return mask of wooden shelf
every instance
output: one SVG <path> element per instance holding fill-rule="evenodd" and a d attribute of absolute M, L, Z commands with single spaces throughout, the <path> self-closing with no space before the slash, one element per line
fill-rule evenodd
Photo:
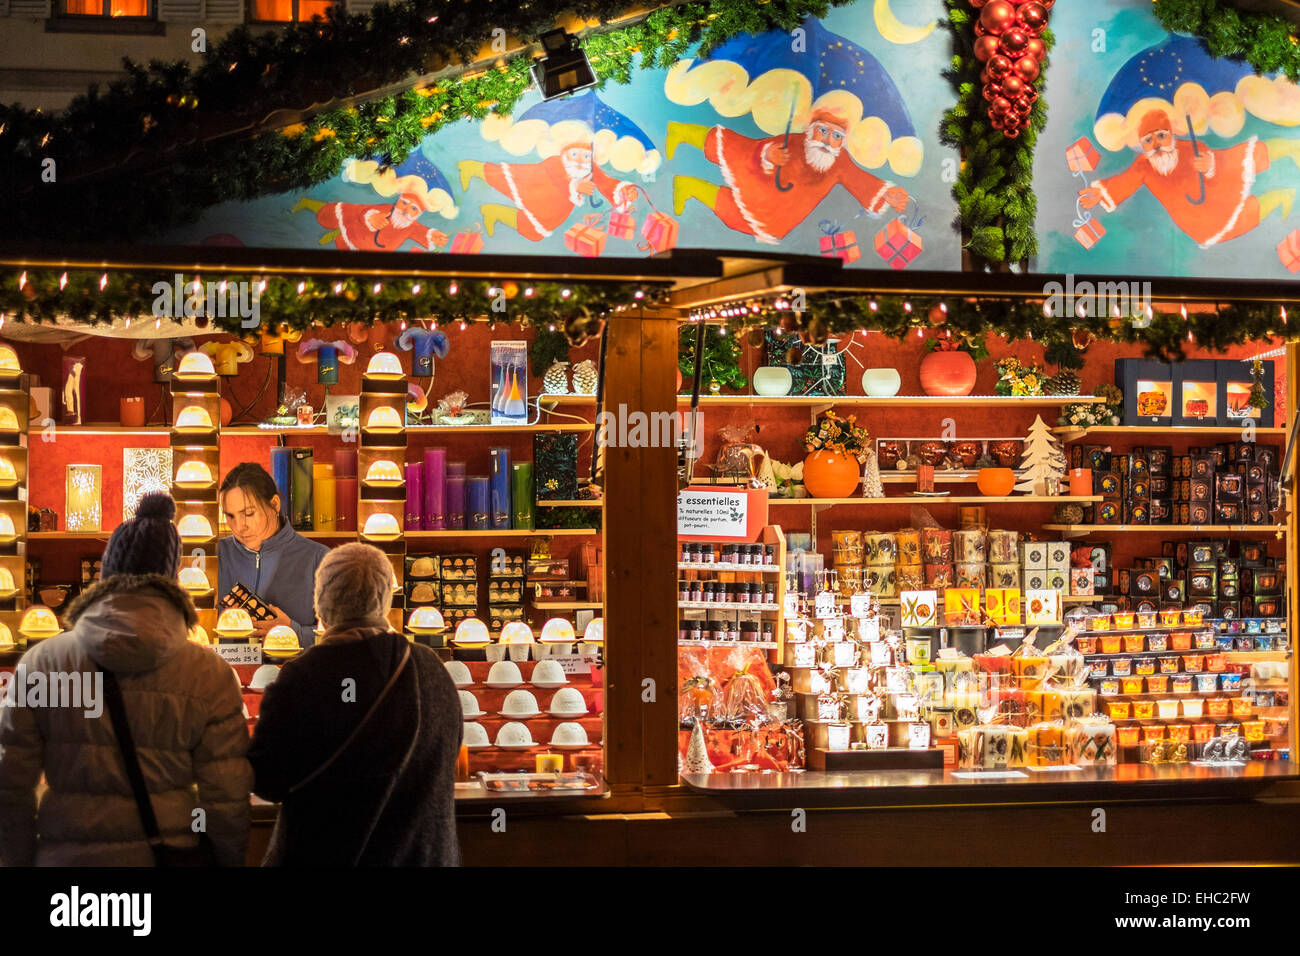
<path fill-rule="evenodd" d="M 741 647 L 761 649 L 777 649 L 780 645 L 776 642 L 750 641 L 704 640 L 679 639 L 677 643 L 681 646 L 717 647 L 721 646 L 730 647 Z"/>
<path fill-rule="evenodd" d="M 226 426 L 220 429 L 220 435 L 265 435 L 270 436 L 300 434 L 305 435 L 327 435 L 329 426 L 322 424 L 309 426 L 295 425 L 272 426 L 250 425 Z"/>
<path fill-rule="evenodd" d="M 352 531 L 301 531 L 297 532 L 300 536 L 308 539 L 321 540 L 326 540 L 359 539 L 359 531 L 354 530 Z"/>
<path fill-rule="evenodd" d="M 1024 503 L 1040 504 L 1093 503 L 1103 501 L 1103 496 L 1050 496 L 1028 495 L 999 497 L 987 496 L 904 496 L 879 498 L 852 497 L 848 498 L 769 498 L 769 506 L 802 505 L 810 506 L 915 504 L 920 505 L 940 503 L 967 504 L 987 504 Z"/>
<path fill-rule="evenodd" d="M 1192 437 L 1227 436 L 1241 436 L 1244 426 L 1139 426 L 1091 426 L 1084 428 L 1069 426 L 1059 426 L 1051 428 L 1053 433 L 1063 437 L 1064 441 L 1073 441 L 1093 435 L 1130 435 L 1157 434 L 1173 437 L 1184 435 Z M 1288 428 L 1278 427 L 1257 427 L 1255 431 L 1256 436 L 1285 436 L 1288 432 Z"/>
<path fill-rule="evenodd" d="M 535 403 L 542 405 L 587 405 L 596 403 L 596 395 L 568 394 L 540 394 L 529 399 L 530 404 Z"/>
<path fill-rule="evenodd" d="M 569 423 L 518 425 L 416 425 L 406 426 L 404 430 L 407 435 L 422 434 L 440 434 L 461 433 L 478 434 L 501 433 L 578 433 L 592 430 L 595 423 Z"/>
<path fill-rule="evenodd" d="M 679 562 L 676 567 L 680 570 L 763 573 L 781 573 L 783 569 L 773 564 L 753 565 L 741 565 L 716 562 L 710 563 L 689 563 Z"/>
<path fill-rule="evenodd" d="M 92 540 L 107 541 L 112 534 L 112 530 L 97 532 L 68 532 L 64 531 L 44 532 L 27 532 L 26 541 L 58 540 L 75 541 L 87 541 Z"/>
<path fill-rule="evenodd" d="M 167 425 L 149 425 L 138 427 L 127 427 L 114 423 L 96 423 L 80 425 L 63 425 L 55 423 L 52 427 L 55 434 L 67 434 L 97 436 L 107 436 L 118 435 L 123 437 L 136 436 L 168 436 L 171 432 L 171 427 Z M 35 427 L 32 433 L 36 433 Z"/>
<path fill-rule="evenodd" d="M 956 409 L 964 407 L 1004 407 L 1011 408 L 1062 407 L 1068 404 L 1099 404 L 1104 400 L 1094 396 L 923 396 L 900 395 L 888 397 L 871 397 L 859 395 L 843 396 L 791 396 L 769 397 L 754 395 L 700 395 L 700 405 L 762 405 L 776 407 L 803 407 L 823 405 L 851 405 L 869 407 L 912 407 Z M 678 404 L 689 404 L 691 399 L 689 395 L 678 395 Z"/>
<path fill-rule="evenodd" d="M 550 507 L 603 508 L 604 498 L 595 498 L 593 499 L 553 500 L 535 500 L 534 507 Z"/>
<path fill-rule="evenodd" d="M 1215 534 L 1224 533 L 1243 534 L 1270 534 L 1287 531 L 1287 525 L 1154 525 L 1078 525 L 1044 524 L 1042 530 L 1058 532 L 1068 536 L 1083 536 L 1095 534 L 1118 533 L 1138 533 L 1147 532 L 1169 534 Z"/>
<path fill-rule="evenodd" d="M 539 610 L 567 610 L 600 609 L 604 606 L 602 602 L 558 601 L 554 602 L 548 601 L 532 600 L 532 607 Z"/>
<path fill-rule="evenodd" d="M 727 602 L 720 601 L 714 602 L 685 602 L 679 601 L 677 605 L 680 610 L 714 610 L 768 612 L 776 612 L 782 610 L 780 605 L 774 604 Z"/>
<path fill-rule="evenodd" d="M 402 537 L 409 539 L 439 539 L 511 537 L 560 536 L 596 535 L 601 532 L 596 529 L 581 529 L 563 528 L 561 529 L 491 529 L 479 530 L 459 529 L 426 531 L 406 531 Z"/>

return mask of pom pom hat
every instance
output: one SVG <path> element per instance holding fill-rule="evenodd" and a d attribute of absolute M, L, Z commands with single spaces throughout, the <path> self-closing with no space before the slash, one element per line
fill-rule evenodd
<path fill-rule="evenodd" d="M 155 492 L 143 496 L 137 506 L 135 517 L 119 525 L 110 538 L 102 560 L 102 577 L 107 578 L 116 574 L 158 574 L 174 579 L 178 575 L 181 551 L 180 537 L 173 522 L 175 517 L 175 503 L 167 494 Z"/>

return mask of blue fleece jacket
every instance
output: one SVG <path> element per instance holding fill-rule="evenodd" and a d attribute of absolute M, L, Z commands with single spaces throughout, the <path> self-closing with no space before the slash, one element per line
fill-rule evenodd
<path fill-rule="evenodd" d="M 265 601 L 282 609 L 292 621 L 303 647 L 311 646 L 315 641 L 314 574 L 329 549 L 324 544 L 299 536 L 286 521 L 279 531 L 263 542 L 260 551 L 251 551 L 232 536 L 221 539 L 218 545 L 218 593 L 223 596 L 237 583 L 242 583 Z"/>

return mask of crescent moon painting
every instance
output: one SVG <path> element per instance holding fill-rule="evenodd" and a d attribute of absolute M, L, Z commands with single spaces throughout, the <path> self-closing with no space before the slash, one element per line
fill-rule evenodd
<path fill-rule="evenodd" d="M 938 21 L 934 20 L 924 26 L 912 26 L 905 24 L 898 19 L 890 7 L 889 0 L 874 0 L 874 19 L 878 30 L 883 37 L 890 42 L 899 45 L 913 44 L 927 38 L 937 25 Z"/>

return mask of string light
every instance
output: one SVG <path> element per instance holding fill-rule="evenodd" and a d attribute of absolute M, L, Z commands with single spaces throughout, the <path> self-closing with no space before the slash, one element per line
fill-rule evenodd
<path fill-rule="evenodd" d="M 407 328 L 407 324 L 405 320 L 402 320 L 399 325 L 400 331 L 405 331 Z"/>
<path fill-rule="evenodd" d="M 108 279 L 107 273 L 103 273 L 100 278 L 99 285 L 100 290 L 103 291 L 107 285 Z"/>
<path fill-rule="evenodd" d="M 459 288 L 458 283 L 453 281 L 449 286 L 449 294 L 454 295 L 458 293 Z"/>
<path fill-rule="evenodd" d="M 219 285 L 219 292 L 224 294 L 227 288 L 227 280 L 222 279 Z"/>
<path fill-rule="evenodd" d="M 531 298 L 534 294 L 535 290 L 531 287 L 527 287 L 524 291 L 524 296 L 527 298 Z"/>
<path fill-rule="evenodd" d="M 461 331 L 466 330 L 467 326 L 466 322 L 463 319 L 460 323 L 459 327 Z"/>
<path fill-rule="evenodd" d="M 1180 306 L 1180 313 L 1183 320 L 1186 321 L 1188 320 L 1188 314 L 1187 309 L 1185 304 Z"/>
<path fill-rule="evenodd" d="M 373 294 L 378 295 L 382 290 L 382 283 L 376 282 L 372 288 Z"/>
<path fill-rule="evenodd" d="M 637 290 L 634 295 L 634 299 L 640 300 L 644 299 L 645 295 L 644 290 Z"/>
<path fill-rule="evenodd" d="M 420 283 L 416 282 L 418 283 L 414 283 L 411 290 L 413 295 L 419 295 L 422 287 Z"/>
<path fill-rule="evenodd" d="M 548 325 L 548 329 L 551 333 L 556 331 L 556 326 L 553 322 Z"/>
<path fill-rule="evenodd" d="M 129 317 L 125 320 L 124 328 L 129 328 L 131 324 L 132 319 Z"/>
<path fill-rule="evenodd" d="M 1287 312 L 1284 305 L 1280 307 L 1282 323 L 1286 325 L 1288 320 L 1287 317 Z"/>
<path fill-rule="evenodd" d="M 875 312 L 878 310 L 878 303 L 874 300 L 869 300 L 869 307 L 870 311 Z"/>
<path fill-rule="evenodd" d="M 336 295 L 341 294 L 343 286 L 343 282 L 336 282 L 333 287 L 333 293 Z"/>
<path fill-rule="evenodd" d="M 267 280 L 263 279 L 259 283 L 259 289 L 258 287 L 259 294 L 264 293 L 267 287 Z"/>
<path fill-rule="evenodd" d="M 19 278 L 18 286 L 20 290 L 24 289 L 27 283 L 27 272 L 23 271 Z"/>
<path fill-rule="evenodd" d="M 305 289 L 305 282 L 300 281 L 297 286 L 297 293 L 300 297 L 304 293 Z"/>
<path fill-rule="evenodd" d="M 572 291 L 566 287 L 561 293 L 562 298 L 567 299 L 572 295 Z"/>
<path fill-rule="evenodd" d="M 61 276 L 59 282 L 59 287 L 61 291 L 66 287 L 68 279 L 68 275 L 65 271 Z"/>
<path fill-rule="evenodd" d="M 912 307 L 910 301 L 904 301 L 904 311 L 908 313 L 912 313 Z"/>

